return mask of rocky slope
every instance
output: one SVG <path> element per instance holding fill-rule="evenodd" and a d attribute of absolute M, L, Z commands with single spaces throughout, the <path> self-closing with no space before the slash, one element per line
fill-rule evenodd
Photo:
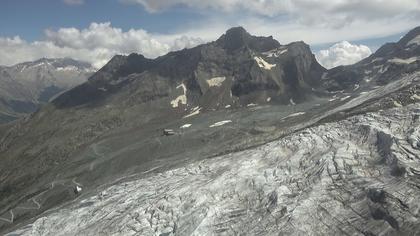
<path fill-rule="evenodd" d="M 351 144 L 351 150 L 365 151 L 383 148 L 371 137 L 364 143 L 360 142 L 361 134 L 352 134 L 350 128 L 358 125 L 355 120 L 339 121 L 358 114 L 369 125 L 386 126 L 388 113 L 402 114 L 389 120 L 407 119 L 415 113 L 420 97 L 420 71 L 416 60 L 404 67 L 390 67 L 387 72 L 395 75 L 392 80 L 379 81 L 381 77 L 374 71 L 365 78 L 374 82 L 361 84 L 357 80 L 337 92 L 335 86 L 343 85 L 337 69 L 327 71 L 318 64 L 308 46 L 301 42 L 281 45 L 270 37 L 251 36 L 242 28 L 232 28 L 214 42 L 169 54 L 152 60 L 136 54 L 115 57 L 85 83 L 59 96 L 40 110 L 6 131 L 0 143 L 0 233 L 11 231 L 46 234 L 55 232 L 52 222 L 74 222 L 80 225 L 80 234 L 98 234 L 110 232 L 124 234 L 169 235 L 172 230 L 178 235 L 194 232 L 198 234 L 232 234 L 245 229 L 253 233 L 270 234 L 284 223 L 283 215 L 289 214 L 290 209 L 277 208 L 279 199 L 289 206 L 310 206 L 300 199 L 320 200 L 327 204 L 342 193 L 331 192 L 316 181 L 334 179 L 326 171 L 308 172 L 324 165 L 312 160 L 323 160 L 330 165 L 335 163 L 331 153 L 344 152 L 341 146 Z M 381 232 L 386 224 L 391 225 L 387 232 L 392 234 L 411 232 L 417 219 L 402 215 L 402 221 L 394 214 L 368 217 L 368 212 L 361 212 L 361 218 L 344 230 L 354 234 L 363 222 L 372 224 L 366 234 Z M 310 221 L 306 217 L 319 212 L 318 208 L 305 207 L 301 210 L 302 220 L 295 218 L 293 225 L 301 224 L 302 230 L 295 233 L 334 234 L 339 227 L 334 215 L 327 219 L 325 228 L 319 223 L 327 214 Z M 273 179 L 260 182 L 261 171 L 247 169 L 245 159 L 254 160 L 261 170 L 274 171 L 272 161 L 265 162 L 260 150 L 270 153 L 270 147 L 274 156 L 288 159 L 277 173 L 280 177 L 288 164 L 292 175 L 279 181 Z M 165 210 L 167 206 L 154 205 L 165 213 L 145 217 L 147 205 L 161 201 L 161 195 L 150 195 L 138 190 L 140 187 L 160 194 L 164 185 L 170 190 L 167 195 L 180 199 L 170 203 L 170 217 Z M 402 165 L 401 158 L 386 154 L 392 163 L 388 167 L 399 180 L 403 181 L 410 168 L 416 168 L 415 160 L 409 165 Z M 240 211 L 238 217 L 246 213 L 241 212 L 247 205 L 249 214 L 258 215 L 264 223 L 257 227 L 258 217 L 245 217 L 242 221 L 226 213 L 216 216 L 214 211 L 223 208 L 224 204 Z M 361 164 L 353 163 L 358 172 L 344 174 L 369 178 L 371 169 L 387 165 L 361 160 Z M 300 192 L 285 183 L 286 179 L 320 184 L 319 197 L 308 198 L 312 186 L 302 184 Z M 253 188 L 245 188 L 243 183 L 246 173 L 252 177 L 250 181 L 264 189 L 265 183 L 270 187 L 256 195 Z M 296 203 L 287 202 L 277 189 L 285 184 Z M 102 202 L 95 199 L 99 192 L 106 189 L 112 193 Z M 386 134 L 397 137 L 408 133 L 395 127 Z M 349 213 L 341 206 L 331 205 L 340 217 Z M 343 202 L 350 204 L 362 198 L 343 195 Z M 206 194 L 218 196 L 221 205 L 210 211 L 215 200 Z M 377 124 L 370 120 L 368 112 L 380 112 L 375 113 L 379 120 Z M 176 135 L 164 136 L 162 129 L 172 129 Z M 272 207 L 264 207 L 269 198 L 277 199 Z M 238 189 L 233 188 L 233 197 L 227 194 L 230 184 L 237 185 Z M 189 167 L 202 174 L 188 176 Z M 384 183 L 391 178 L 381 171 Z M 132 212 L 139 223 L 130 223 Z M 406 51 L 415 55 L 418 50 L 414 47 Z M 216 170 L 213 174 L 205 175 L 205 169 Z M 308 143 L 296 139 L 303 135 L 307 138 Z M 414 156 L 418 155 L 414 147 L 408 151 Z M 268 209 L 273 209 L 271 216 L 265 219 Z M 101 215 L 111 209 L 110 218 Z M 351 159 L 357 159 L 350 151 L 346 154 Z M 288 234 L 292 226 L 288 225 L 283 233 Z M 381 60 L 382 66 L 388 66 L 388 60 Z M 184 204 L 180 209 L 175 206 L 175 202 Z M 399 57 L 398 51 L 388 57 Z M 410 125 L 415 128 L 419 124 L 413 121 Z M 24 227 L 38 218 L 37 223 Z M 341 166 L 336 166 L 336 171 L 341 173 Z M 80 217 L 80 221 L 72 221 L 73 217 Z M 184 186 L 179 193 L 175 187 Z M 412 32 L 407 38 L 415 39 Z M 91 224 L 98 220 L 97 228 Z M 364 187 L 362 182 L 355 190 Z M 279 152 L 274 146 L 283 147 Z M 305 129 L 305 133 L 295 133 Z"/>
<path fill-rule="evenodd" d="M 95 70 L 88 64 L 67 58 L 65 59 L 42 59 L 32 62 L 28 62 L 9 67 L 0 67 L 0 123 L 2 123 L 13 120 L 25 114 L 33 112 L 38 108 L 40 104 L 48 102 L 53 96 L 63 91 L 85 82 L 88 77 L 93 74 Z"/>
<path fill-rule="evenodd" d="M 416 104 L 401 108 L 396 108 L 381 112 L 355 116 L 345 120 L 306 129 L 259 147 L 198 162 L 154 175 L 138 176 L 136 180 L 122 181 L 109 187 L 102 187 L 95 194 L 45 214 L 33 223 L 9 235 L 294 235 L 413 235 L 420 231 L 419 205 L 420 197 L 420 105 Z"/>

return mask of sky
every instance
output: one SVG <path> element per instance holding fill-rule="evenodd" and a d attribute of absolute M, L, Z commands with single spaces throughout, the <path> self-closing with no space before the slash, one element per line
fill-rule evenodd
<path fill-rule="evenodd" d="M 0 5 L 0 65 L 9 66 L 21 62 L 34 60 L 44 57 L 52 58 L 68 57 L 89 62 L 96 68 L 103 66 L 113 55 L 120 54 L 139 53 L 151 58 L 163 55 L 170 51 L 193 47 L 199 44 L 217 39 L 230 27 L 242 26 L 254 35 L 272 36 L 283 45 L 295 41 L 304 41 L 310 45 L 320 63 L 328 68 L 340 65 L 351 64 L 368 56 L 386 42 L 395 42 L 409 30 L 419 25 L 420 19 L 420 0 L 1 0 Z"/>

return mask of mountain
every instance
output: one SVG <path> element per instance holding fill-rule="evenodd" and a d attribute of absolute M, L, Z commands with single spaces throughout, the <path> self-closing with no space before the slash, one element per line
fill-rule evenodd
<path fill-rule="evenodd" d="M 416 45 L 392 50 L 383 55 L 380 51 L 355 65 L 327 70 L 318 64 L 309 47 L 303 41 L 282 45 L 271 37 L 252 36 L 240 26 L 229 30 L 216 41 L 151 59 L 140 55 L 116 56 L 84 83 L 61 94 L 37 111 L 5 131 L 0 143 L 0 231 L 12 235 L 49 235 L 64 234 L 93 235 L 175 235 L 290 234 L 294 235 L 309 234 L 332 235 L 340 234 L 385 235 L 411 234 L 418 231 L 419 172 L 419 132 L 418 113 L 420 70 L 418 60 L 398 66 L 388 60 L 396 58 L 403 60 L 420 55 Z M 415 42 L 419 34 L 415 30 L 406 35 L 408 42 Z M 356 68 L 373 71 L 360 78 Z M 386 76 L 375 68 L 388 67 Z M 402 57 L 402 49 L 411 57 Z"/>
<path fill-rule="evenodd" d="M 417 27 L 408 33 L 396 43 L 388 43 L 379 48 L 377 51 L 367 58 L 353 65 L 337 67 L 331 70 L 323 76 L 327 89 L 331 90 L 354 89 L 352 86 L 370 86 L 370 84 L 383 85 L 388 83 L 396 79 L 405 73 L 412 73 L 417 70 L 419 66 L 420 44 L 420 27 Z"/>
<path fill-rule="evenodd" d="M 87 78 L 95 72 L 90 64 L 74 60 L 69 58 L 59 59 L 47 59 L 43 58 L 33 62 L 27 62 L 8 67 L 0 67 L 0 123 L 8 122 L 29 113 L 36 111 L 40 104 L 46 103 L 53 97 L 59 93 L 85 82 Z"/>
<path fill-rule="evenodd" d="M 99 101 L 110 94 L 120 93 L 128 85 L 135 86 L 140 96 L 139 102 L 146 102 L 158 97 L 172 96 L 172 107 L 182 109 L 190 109 L 198 106 L 204 110 L 218 109 L 227 106 L 245 106 L 251 103 L 267 103 L 267 99 L 277 103 L 287 104 L 291 101 L 300 102 L 310 98 L 313 93 L 312 88 L 319 85 L 321 76 L 325 69 L 319 65 L 308 46 L 302 42 L 298 42 L 282 46 L 271 37 L 258 37 L 252 36 L 241 27 L 229 30 L 215 42 L 177 52 L 173 52 L 154 60 L 146 59 L 142 55 L 132 54 L 127 57 L 121 56 L 115 57 L 86 83 L 69 92 L 57 98 L 53 103 L 59 108 L 78 106 Z M 149 88 L 153 86 L 153 91 L 142 91 Z M 79 96 L 83 94 L 89 94 L 89 96 Z M 132 94 L 129 99 L 133 99 Z"/>

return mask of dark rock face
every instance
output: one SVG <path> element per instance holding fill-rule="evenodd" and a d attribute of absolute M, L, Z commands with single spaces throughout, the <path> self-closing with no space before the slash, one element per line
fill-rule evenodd
<path fill-rule="evenodd" d="M 230 29 L 216 41 L 216 44 L 227 51 L 231 53 L 242 48 L 246 47 L 252 50 L 260 53 L 269 51 L 277 48 L 281 46 L 280 43 L 275 40 L 271 37 L 256 37 L 249 34 L 244 28 L 240 27 Z"/>

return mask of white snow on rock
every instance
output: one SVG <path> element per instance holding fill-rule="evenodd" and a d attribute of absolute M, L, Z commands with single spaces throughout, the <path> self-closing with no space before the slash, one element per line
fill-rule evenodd
<path fill-rule="evenodd" d="M 373 63 L 384 60 L 384 58 L 380 57 L 374 59 L 369 63 Z"/>
<path fill-rule="evenodd" d="M 185 124 L 180 127 L 181 129 L 185 129 L 190 127 L 193 125 L 191 124 Z"/>
<path fill-rule="evenodd" d="M 183 90 L 183 94 L 179 96 L 175 99 L 170 102 L 173 108 L 177 108 L 179 106 L 179 102 L 181 102 L 181 104 L 186 105 L 187 101 L 186 93 L 187 91 L 186 87 L 182 82 L 182 84 L 176 87 L 176 89 L 182 88 Z"/>
<path fill-rule="evenodd" d="M 420 45 L 420 35 L 417 36 L 407 43 L 407 47 L 408 46 L 415 44 Z"/>
<path fill-rule="evenodd" d="M 272 101 L 271 100 L 271 97 L 269 97 L 265 100 L 268 102 Z"/>
<path fill-rule="evenodd" d="M 279 49 L 275 49 L 267 52 L 263 52 L 262 54 L 268 57 L 278 57 L 283 54 L 287 52 L 288 51 L 287 47 L 286 49 L 282 48 L 277 48 Z"/>
<path fill-rule="evenodd" d="M 393 102 L 395 107 L 402 107 L 402 104 L 397 101 L 395 101 Z"/>
<path fill-rule="evenodd" d="M 343 97 L 339 100 L 343 101 L 348 99 L 352 96 L 346 96 L 344 97 Z"/>
<path fill-rule="evenodd" d="M 56 70 L 59 71 L 76 71 L 79 69 L 75 66 L 67 66 L 65 67 L 57 67 Z"/>
<path fill-rule="evenodd" d="M 293 101 L 292 97 L 289 101 L 291 105 L 295 105 L 297 104 Z"/>
<path fill-rule="evenodd" d="M 411 96 L 411 99 L 416 100 L 420 100 L 420 96 L 416 94 L 415 94 Z"/>
<path fill-rule="evenodd" d="M 355 84 L 353 91 L 357 91 L 355 90 L 359 89 L 360 85 L 359 84 Z"/>
<path fill-rule="evenodd" d="M 398 64 L 410 64 L 420 59 L 419 57 L 410 57 L 412 58 L 403 59 L 399 58 L 395 58 L 388 60 L 388 62 Z"/>
<path fill-rule="evenodd" d="M 42 62 L 39 63 L 31 66 L 28 68 L 34 68 L 42 66 L 46 66 L 46 63 Z"/>
<path fill-rule="evenodd" d="M 251 104 L 247 104 L 247 107 L 253 107 L 258 105 L 254 103 L 249 103 Z"/>
<path fill-rule="evenodd" d="M 233 122 L 230 120 L 223 120 L 225 121 L 220 121 L 213 124 L 208 127 L 212 127 L 210 128 L 214 127 L 223 126 L 224 125 Z"/>
<path fill-rule="evenodd" d="M 306 113 L 304 112 L 296 112 L 298 113 L 294 113 L 289 115 L 283 118 L 297 117 L 296 116 L 304 115 Z"/>
<path fill-rule="evenodd" d="M 376 72 L 381 74 L 387 71 L 389 67 L 390 66 L 378 65 L 380 66 L 374 66 L 373 68 L 378 71 Z M 388 62 L 392 62 L 390 59 Z"/>
<path fill-rule="evenodd" d="M 216 77 L 212 78 L 208 80 L 205 81 L 208 83 L 209 87 L 220 87 L 223 83 L 225 81 L 226 77 Z"/>
<path fill-rule="evenodd" d="M 254 58 L 257 63 L 259 67 L 267 70 L 271 70 L 272 68 L 276 66 L 276 64 L 270 64 L 260 57 L 254 57 Z"/>
<path fill-rule="evenodd" d="M 230 105 L 226 105 L 225 108 L 230 108 L 232 106 Z"/>
<path fill-rule="evenodd" d="M 197 115 L 201 112 L 199 111 L 203 108 L 196 106 L 198 107 L 194 107 L 191 112 L 190 114 L 184 116 L 183 118 L 186 118 Z"/>
<path fill-rule="evenodd" d="M 82 191 L 82 187 L 78 186 L 76 186 L 76 192 L 79 193 Z"/>

